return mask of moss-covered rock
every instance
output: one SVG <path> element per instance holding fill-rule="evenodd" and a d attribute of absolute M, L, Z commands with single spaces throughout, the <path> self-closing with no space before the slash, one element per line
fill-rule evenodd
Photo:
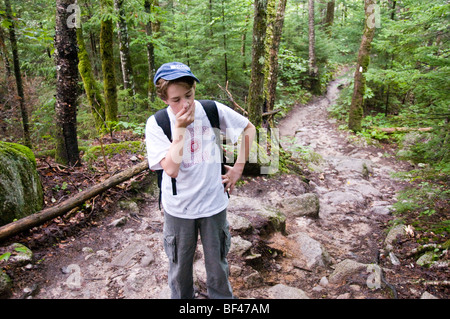
<path fill-rule="evenodd" d="M 145 156 L 145 144 L 141 141 L 124 141 L 126 142 L 107 144 L 103 145 L 103 150 L 106 156 L 110 158 L 114 156 L 115 154 L 119 154 L 123 152 L 128 152 L 134 154 L 139 153 Z M 102 149 L 100 145 L 99 145 L 88 148 L 85 152 L 83 159 L 88 162 L 95 161 L 102 156 Z"/>
<path fill-rule="evenodd" d="M 36 161 L 34 155 L 30 149 L 22 145 L 11 143 L 0 142 L 0 226 L 32 214 L 42 209 L 43 205 L 43 191 L 41 182 L 36 167 Z"/>

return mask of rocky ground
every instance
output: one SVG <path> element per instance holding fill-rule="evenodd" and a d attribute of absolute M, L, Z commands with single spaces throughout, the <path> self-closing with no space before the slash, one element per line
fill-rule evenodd
<path fill-rule="evenodd" d="M 230 279 L 236 296 L 240 298 L 346 299 L 423 298 L 448 298 L 448 289 L 422 283 L 424 281 L 448 279 L 448 270 L 436 272 L 417 266 L 411 256 L 401 253 L 399 243 L 406 243 L 415 233 L 404 226 L 394 227 L 388 223 L 392 218 L 391 205 L 396 199 L 396 193 L 405 185 L 390 176 L 392 172 L 408 169 L 407 164 L 394 159 L 390 150 L 368 145 L 346 132 L 338 130 L 336 122 L 328 117 L 327 108 L 339 95 L 339 88 L 347 79 L 343 77 L 331 83 L 325 96 L 315 99 L 307 105 L 296 106 L 279 124 L 282 146 L 300 157 L 308 156 L 308 167 L 303 168 L 306 175 L 282 174 L 246 178 L 231 197 L 228 214 L 232 235 L 232 243 L 229 255 Z M 132 190 L 117 196 L 110 194 L 105 204 L 110 211 L 99 218 L 79 217 L 81 226 L 60 234 L 55 228 L 58 222 L 63 226 L 72 216 L 67 216 L 46 229 L 36 231 L 32 238 L 39 237 L 41 245 L 33 246 L 34 260 L 15 269 L 6 268 L 14 282 L 10 298 L 60 299 L 103 298 L 148 299 L 169 298 L 170 294 L 167 284 L 167 261 L 162 242 L 163 217 L 159 209 L 152 175 L 139 175 Z M 195 280 L 200 298 L 206 296 L 206 278 L 200 241 L 195 266 Z M 53 238 L 50 245 L 46 236 Z"/>

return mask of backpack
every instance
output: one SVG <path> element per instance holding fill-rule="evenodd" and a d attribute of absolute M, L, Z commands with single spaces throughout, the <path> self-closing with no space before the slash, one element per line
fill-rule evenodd
<path fill-rule="evenodd" d="M 210 100 L 199 100 L 204 109 L 212 127 L 216 136 L 216 142 L 221 148 L 220 137 L 220 124 L 217 106 L 214 101 Z M 157 123 L 162 129 L 164 133 L 168 138 L 171 143 L 172 141 L 171 129 L 170 120 L 167 112 L 167 108 L 157 111 L 154 115 Z M 160 170 L 155 170 L 157 174 L 158 186 L 160 190 L 159 199 L 159 207 L 161 210 L 161 198 L 162 192 L 161 188 L 163 171 L 162 169 Z M 172 191 L 173 195 L 177 195 L 176 178 L 171 178 L 172 186 Z M 223 153 L 223 159 L 221 163 L 221 172 L 223 176 L 226 173 L 225 164 L 225 156 Z M 227 191 L 228 197 L 229 195 Z"/>

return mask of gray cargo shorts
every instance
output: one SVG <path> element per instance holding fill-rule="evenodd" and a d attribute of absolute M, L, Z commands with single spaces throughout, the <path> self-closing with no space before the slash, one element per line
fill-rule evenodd
<path fill-rule="evenodd" d="M 193 264 L 199 232 L 203 247 L 205 260 L 205 267 L 207 275 L 207 287 L 209 299 L 218 299 L 233 298 L 232 289 L 228 278 L 229 272 L 228 263 L 226 257 L 230 247 L 231 239 L 227 217 L 226 210 L 210 217 L 195 219 L 188 219 L 178 218 L 164 212 L 165 221 L 164 226 L 164 248 L 169 260 L 169 267 L 168 280 L 171 291 L 171 297 L 174 299 L 187 299 L 194 298 L 193 271 Z"/>

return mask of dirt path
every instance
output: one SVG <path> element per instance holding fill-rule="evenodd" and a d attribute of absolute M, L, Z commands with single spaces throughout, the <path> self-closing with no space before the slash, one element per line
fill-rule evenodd
<path fill-rule="evenodd" d="M 274 178 L 264 176 L 248 180 L 232 198 L 229 210 L 229 219 L 233 237 L 229 256 L 231 284 L 238 298 L 390 298 L 391 292 L 384 286 L 376 287 L 380 280 L 376 271 L 368 269 L 368 265 L 376 263 L 386 235 L 384 231 L 396 192 L 401 185 L 392 180 L 390 173 L 399 169 L 399 164 L 380 149 L 366 145 L 337 129 L 336 123 L 328 117 L 326 109 L 339 95 L 339 85 L 347 80 L 344 76 L 330 84 L 326 96 L 317 98 L 306 106 L 298 106 L 279 124 L 283 147 L 291 149 L 308 148 L 310 157 L 315 159 L 310 165 L 309 185 L 296 175 L 284 175 Z M 55 247 L 39 253 L 40 261 L 28 269 L 35 281 L 27 284 L 26 291 L 17 288 L 12 298 L 18 298 L 31 294 L 36 298 L 152 298 L 168 298 L 167 275 L 167 259 L 163 250 L 162 237 L 163 218 L 157 206 L 157 195 L 149 193 L 143 193 L 133 200 L 120 202 L 116 211 L 99 223 L 97 227 L 84 229 L 75 237 L 67 238 Z M 195 281 L 201 294 L 206 293 L 206 274 L 203 267 L 202 249 L 200 243 L 195 264 Z"/>

